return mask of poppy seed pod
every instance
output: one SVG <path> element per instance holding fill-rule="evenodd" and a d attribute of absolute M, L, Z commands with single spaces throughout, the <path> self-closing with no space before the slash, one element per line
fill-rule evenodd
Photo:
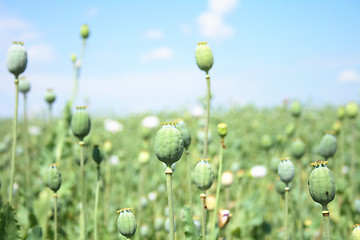
<path fill-rule="evenodd" d="M 308 185 L 310 194 L 314 201 L 322 205 L 325 209 L 327 208 L 327 204 L 333 200 L 335 196 L 335 182 L 331 172 L 326 166 L 327 161 L 318 161 L 314 163 L 311 164 L 315 167 L 311 173 L 309 178 Z"/>
<path fill-rule="evenodd" d="M 205 71 L 207 75 L 209 71 L 212 68 L 213 64 L 213 56 L 210 48 L 207 44 L 206 42 L 199 42 L 197 48 L 196 46 L 195 54 L 196 62 L 199 68 L 204 71 Z"/>
<path fill-rule="evenodd" d="M 24 94 L 25 94 L 30 91 L 30 82 L 25 78 L 20 78 L 19 83 L 19 91 L 23 93 Z"/>
<path fill-rule="evenodd" d="M 77 110 L 72 117 L 71 122 L 71 128 L 74 135 L 81 141 L 82 141 L 85 136 L 87 136 L 90 131 L 91 125 L 90 117 L 89 116 L 86 110 L 86 107 L 77 107 Z"/>
<path fill-rule="evenodd" d="M 294 176 L 295 168 L 293 164 L 289 159 L 290 158 L 282 158 L 278 166 L 278 173 L 281 181 L 282 181 L 287 185 L 293 180 Z"/>
<path fill-rule="evenodd" d="M 335 136 L 331 134 L 326 134 L 322 139 L 319 146 L 319 152 L 324 158 L 328 158 L 333 156 L 336 152 L 337 148 L 337 141 Z"/>
<path fill-rule="evenodd" d="M 296 101 L 295 101 L 291 104 L 290 108 L 290 112 L 292 116 L 296 118 L 300 117 L 301 113 L 301 106 L 300 102 Z"/>
<path fill-rule="evenodd" d="M 155 140 L 155 153 L 158 159 L 166 164 L 167 167 L 171 167 L 171 165 L 180 159 L 183 152 L 184 147 L 184 143 L 183 138 L 181 132 L 170 122 L 169 124 L 165 123 L 162 127 L 157 133 Z"/>
<path fill-rule="evenodd" d="M 90 33 L 89 28 L 90 27 L 86 24 L 83 24 L 81 27 L 80 32 L 81 36 L 84 40 L 88 38 Z"/>
<path fill-rule="evenodd" d="M 94 145 L 92 153 L 92 156 L 95 162 L 99 165 L 103 159 L 104 157 L 103 151 L 102 150 L 100 146 L 98 145 Z"/>
<path fill-rule="evenodd" d="M 117 220 L 117 226 L 120 233 L 124 236 L 128 238 L 130 238 L 135 234 L 137 227 L 137 225 L 135 217 L 131 211 L 130 210 L 132 209 L 128 208 L 125 208 L 118 211 L 119 215 L 119 216 Z"/>
<path fill-rule="evenodd" d="M 45 93 L 45 100 L 48 104 L 52 104 L 55 101 L 56 97 L 56 96 L 52 89 L 47 89 Z"/>
<path fill-rule="evenodd" d="M 49 166 L 48 175 L 48 185 L 50 189 L 56 193 L 60 187 L 61 185 L 62 180 L 60 171 L 57 169 L 56 164 L 53 164 Z"/>
<path fill-rule="evenodd" d="M 214 171 L 210 163 L 205 159 L 199 161 L 195 168 L 194 178 L 195 184 L 199 189 L 204 191 L 210 188 L 213 183 L 214 179 Z"/>
<path fill-rule="evenodd" d="M 219 123 L 217 126 L 217 130 L 220 137 L 223 138 L 226 136 L 227 132 L 227 124 L 225 123 Z"/>
<path fill-rule="evenodd" d="M 176 124 L 176 128 L 181 132 L 183 139 L 184 143 L 184 147 L 186 150 L 189 146 L 191 142 L 191 135 L 190 131 L 188 127 L 185 123 L 185 122 L 181 120 Z"/>
<path fill-rule="evenodd" d="M 339 120 L 343 120 L 346 114 L 346 112 L 345 107 L 339 107 L 337 111 L 337 116 Z"/>
<path fill-rule="evenodd" d="M 25 71 L 27 64 L 27 53 L 24 48 L 22 42 L 13 42 L 12 46 L 8 49 L 7 55 L 6 62 L 8 70 L 10 73 L 14 74 L 15 78 L 18 78 L 19 75 Z"/>
<path fill-rule="evenodd" d="M 356 117 L 358 113 L 358 107 L 356 103 L 354 102 L 349 102 L 346 106 L 346 113 L 349 118 L 352 119 L 356 118 Z"/>
<path fill-rule="evenodd" d="M 291 154 L 294 158 L 299 159 L 305 154 L 305 145 L 302 140 L 298 139 L 294 141 L 291 146 Z"/>

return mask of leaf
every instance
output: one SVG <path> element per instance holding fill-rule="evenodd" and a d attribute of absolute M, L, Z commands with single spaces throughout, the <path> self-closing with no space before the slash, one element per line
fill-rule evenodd
<path fill-rule="evenodd" d="M 28 232 L 26 240 L 43 240 L 42 235 L 42 228 L 40 226 L 36 226 L 34 227 L 29 229 Z"/>
<path fill-rule="evenodd" d="M 197 240 L 201 239 L 200 236 L 200 234 L 193 220 L 191 210 L 188 206 L 185 206 L 182 211 L 182 215 L 184 228 L 184 232 L 187 240 Z"/>
<path fill-rule="evenodd" d="M 15 212 L 11 205 L 9 203 L 5 203 L 0 210 L 0 240 L 14 240 L 19 239 L 19 226 L 15 217 Z"/>

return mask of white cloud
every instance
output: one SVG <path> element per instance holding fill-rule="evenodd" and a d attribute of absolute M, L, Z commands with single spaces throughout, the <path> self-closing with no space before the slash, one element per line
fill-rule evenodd
<path fill-rule="evenodd" d="M 340 82 L 356 82 L 360 80 L 360 76 L 358 72 L 354 70 L 348 69 L 349 70 L 345 70 L 340 73 L 338 78 Z"/>
<path fill-rule="evenodd" d="M 174 53 L 172 48 L 166 47 L 162 47 L 153 50 L 147 53 L 143 54 L 140 58 L 141 61 L 144 62 L 148 62 L 152 60 L 159 59 L 170 59 L 173 57 Z"/>
<path fill-rule="evenodd" d="M 164 35 L 163 31 L 156 29 L 151 29 L 147 31 L 146 31 L 144 35 L 145 38 L 150 40 L 154 40 L 161 39 L 165 36 Z"/>
<path fill-rule="evenodd" d="M 27 51 L 29 60 L 31 59 L 32 62 L 47 62 L 51 61 L 54 57 L 55 56 L 55 52 L 52 46 L 49 45 L 45 43 L 43 44 L 39 44 L 33 45 L 28 47 Z"/>
<path fill-rule="evenodd" d="M 89 18 L 92 18 L 96 16 L 96 14 L 97 16 L 99 12 L 99 8 L 97 7 L 92 7 L 88 9 L 85 15 Z"/>
<path fill-rule="evenodd" d="M 233 36 L 234 32 L 234 28 L 225 22 L 225 17 L 235 9 L 238 4 L 238 0 L 209 0 L 209 9 L 198 16 L 197 21 L 198 26 L 200 34 L 207 37 L 218 38 L 229 38 Z"/>

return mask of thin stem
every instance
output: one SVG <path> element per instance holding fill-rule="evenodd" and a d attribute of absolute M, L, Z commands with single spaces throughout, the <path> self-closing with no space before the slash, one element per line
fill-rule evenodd
<path fill-rule="evenodd" d="M 73 87 L 71 96 L 70 101 L 70 106 L 72 106 L 74 102 L 76 95 L 78 87 L 79 78 L 79 74 L 80 70 L 78 66 L 74 65 L 76 64 L 74 62 L 73 73 Z"/>
<path fill-rule="evenodd" d="M 98 163 L 97 168 L 97 177 L 96 190 L 95 201 L 94 218 L 94 240 L 97 240 L 98 238 L 98 225 L 97 227 L 98 210 L 99 195 L 100 187 L 100 166 Z"/>
<path fill-rule="evenodd" d="M 86 202 L 85 195 L 85 186 L 84 167 L 84 147 L 85 143 L 82 141 L 79 142 L 80 148 L 80 164 L 81 170 L 80 174 L 81 188 L 81 195 L 82 203 L 81 212 L 80 225 L 81 233 L 80 231 L 80 236 L 82 240 L 85 240 L 86 233 L 85 226 L 86 228 L 85 208 L 86 210 L 85 203 Z"/>
<path fill-rule="evenodd" d="M 212 238 L 210 239 L 215 240 L 216 238 L 216 233 L 215 233 L 217 214 L 219 201 L 221 186 L 222 168 L 223 168 L 222 163 L 223 165 L 223 140 L 222 138 L 220 142 L 219 155 L 219 160 L 218 177 L 217 184 L 215 206 L 213 214 L 212 223 L 211 228 L 212 226 Z"/>
<path fill-rule="evenodd" d="M 26 195 L 29 200 L 30 197 L 29 191 L 30 189 L 29 185 L 30 181 L 30 177 L 31 169 L 29 153 L 29 148 L 28 131 L 27 112 L 27 95 L 25 94 L 23 94 L 24 104 L 24 130 L 25 146 L 25 153 L 26 169 L 25 173 L 26 175 L 25 177 L 26 181 L 26 185 L 25 183 L 26 189 Z M 27 203 L 29 202 L 27 201 L 26 201 Z"/>
<path fill-rule="evenodd" d="M 302 240 L 303 238 L 303 205 L 299 203 L 301 203 L 302 202 L 303 188 L 302 168 L 302 166 L 301 157 L 297 159 L 298 177 L 298 188 L 297 186 L 298 193 L 298 197 L 300 200 L 298 204 L 297 205 L 298 216 L 297 219 L 298 231 L 300 235 L 299 240 Z"/>
<path fill-rule="evenodd" d="M 17 131 L 18 111 L 18 91 L 19 93 L 18 86 L 18 77 L 16 77 L 15 80 L 15 106 L 14 111 L 13 130 L 13 138 L 12 149 L 11 168 L 10 186 L 9 195 L 9 201 L 10 205 L 12 204 L 13 186 L 14 181 L 15 163 L 16 145 Z"/>
<path fill-rule="evenodd" d="M 210 83 L 210 76 L 208 75 L 206 75 L 207 85 L 207 89 L 206 106 L 206 119 L 205 132 L 203 150 L 203 158 L 205 159 L 207 158 L 208 150 L 208 134 L 210 118 L 210 100 L 211 96 Z"/>
<path fill-rule="evenodd" d="M 201 226 L 202 234 L 202 240 L 206 240 L 206 217 L 207 213 L 206 198 L 206 192 L 204 191 L 200 196 L 200 197 L 202 200 L 202 222 Z"/>
<path fill-rule="evenodd" d="M 189 203 L 191 210 L 192 208 L 192 193 L 191 189 L 192 185 L 191 174 L 191 162 L 189 156 L 189 152 L 187 148 L 185 151 L 185 159 L 187 163 L 187 169 L 188 167 L 187 175 L 188 187 Z"/>
<path fill-rule="evenodd" d="M 165 171 L 166 176 L 166 180 L 168 199 L 169 215 L 170 227 L 169 225 L 170 233 L 170 240 L 175 240 L 175 234 L 174 215 L 173 197 L 172 186 L 172 175 L 173 171 L 172 170 L 168 165 Z"/>
<path fill-rule="evenodd" d="M 284 240 L 287 240 L 288 238 L 288 200 L 289 188 L 287 185 L 284 190 L 285 190 L 285 198 L 284 202 L 285 200 L 284 209 Z"/>
<path fill-rule="evenodd" d="M 351 186 L 351 199 L 354 199 L 354 195 L 355 197 L 357 194 L 355 186 L 355 160 L 356 156 L 355 152 L 356 134 L 356 129 L 355 120 L 352 120 L 352 136 L 351 153 L 351 172 L 350 176 L 351 176 L 350 182 Z"/>
<path fill-rule="evenodd" d="M 331 229 L 329 215 L 329 209 L 328 211 L 326 207 L 324 208 L 323 206 L 323 211 L 322 211 L 324 223 L 326 238 L 327 240 L 331 240 Z"/>
<path fill-rule="evenodd" d="M 58 216 L 57 210 L 58 206 L 57 202 L 58 196 L 56 193 L 54 196 L 54 240 L 57 240 L 57 231 L 58 233 L 57 229 L 58 225 L 57 220 L 57 214 Z"/>

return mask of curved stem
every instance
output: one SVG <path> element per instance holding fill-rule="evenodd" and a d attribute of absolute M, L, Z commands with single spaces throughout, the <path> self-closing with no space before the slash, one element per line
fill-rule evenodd
<path fill-rule="evenodd" d="M 12 204 L 13 186 L 14 181 L 15 163 L 16 145 L 17 131 L 18 111 L 18 91 L 19 93 L 18 86 L 18 77 L 16 77 L 15 80 L 15 106 L 14 110 L 13 129 L 13 138 L 12 149 L 11 168 L 10 186 L 9 195 L 9 201 L 10 205 Z"/>
<path fill-rule="evenodd" d="M 222 169 L 223 159 L 223 138 L 220 143 L 219 156 L 219 162 L 218 177 L 217 184 L 215 206 L 213 214 L 212 223 L 211 228 L 212 226 L 212 240 L 215 240 L 216 238 L 216 233 L 215 233 L 217 214 L 219 201 L 221 186 Z"/>
<path fill-rule="evenodd" d="M 100 165 L 98 165 L 97 168 L 97 181 L 96 188 L 95 201 L 94 218 L 94 240 L 97 240 L 98 238 L 98 225 L 97 227 L 98 210 L 99 195 L 100 187 Z"/>
<path fill-rule="evenodd" d="M 205 240 L 206 240 L 206 217 L 207 213 L 206 198 L 206 192 L 204 191 L 200 196 L 200 197 L 202 200 L 202 222 L 201 226 L 202 234 L 202 238 L 200 239 Z"/>
<path fill-rule="evenodd" d="M 85 208 L 86 210 L 85 203 L 86 205 L 85 192 L 85 186 L 84 167 L 84 147 L 85 143 L 82 141 L 79 142 L 80 148 L 80 160 L 81 166 L 80 164 L 81 170 L 80 174 L 81 188 L 81 194 L 82 204 L 81 211 L 80 226 L 81 232 L 80 230 L 80 235 L 82 240 L 85 240 L 86 233 L 85 226 L 86 228 Z"/>
<path fill-rule="evenodd" d="M 207 89 L 206 106 L 206 119 L 205 132 L 203 148 L 203 158 L 205 159 L 207 158 L 208 150 L 208 134 L 210 118 L 210 100 L 211 96 L 210 83 L 210 76 L 208 75 L 206 75 L 207 85 Z"/>
<path fill-rule="evenodd" d="M 57 212 L 58 205 L 57 202 L 58 196 L 56 193 L 54 196 L 54 240 L 57 240 L 57 231 L 58 233 L 57 228 L 58 228 L 57 217 L 58 213 Z"/>
<path fill-rule="evenodd" d="M 288 238 L 288 200 L 289 188 L 287 185 L 284 190 L 285 190 L 285 198 L 284 202 L 285 200 L 284 209 L 284 240 L 287 240 Z"/>
<path fill-rule="evenodd" d="M 165 171 L 166 176 L 167 194 L 168 195 L 169 219 L 170 227 L 169 225 L 170 233 L 170 240 L 175 240 L 175 234 L 174 215 L 173 197 L 172 186 L 172 173 L 173 173 L 172 169 L 168 166 Z"/>

